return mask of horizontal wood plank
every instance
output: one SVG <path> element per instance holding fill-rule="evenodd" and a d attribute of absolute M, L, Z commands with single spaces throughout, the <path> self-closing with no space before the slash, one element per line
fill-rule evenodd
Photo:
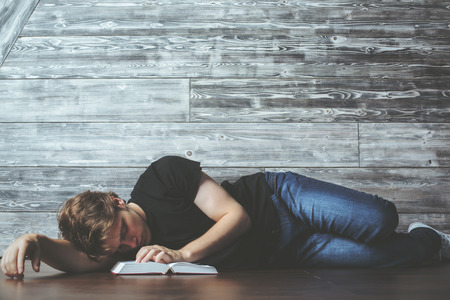
<path fill-rule="evenodd" d="M 58 229 L 56 213 L 28 213 L 0 212 L 0 256 L 2 256 L 7 247 L 17 238 L 26 233 L 38 233 L 46 235 L 52 238 L 58 238 Z"/>
<path fill-rule="evenodd" d="M 450 96 L 450 88 L 449 81 L 438 77 L 434 80 L 424 80 L 350 79 L 333 78 L 295 79 L 193 79 L 191 85 L 191 121 L 206 122 L 406 122 L 450 122 L 450 108 L 447 104 Z"/>
<path fill-rule="evenodd" d="M 78 122 L 82 121 L 89 122 L 150 122 L 171 120 L 175 122 L 186 122 L 189 117 L 189 80 L 167 79 L 129 79 L 85 80 L 79 79 L 77 80 L 0 80 L 0 99 L 2 99 L 2 113 L 0 117 L 0 122 Z"/>
<path fill-rule="evenodd" d="M 442 214 L 438 213 L 432 214 L 412 214 L 399 214 L 399 220 L 398 231 L 402 232 L 406 232 L 410 224 L 417 221 L 422 222 L 446 233 L 450 233 L 450 214 Z"/>
<path fill-rule="evenodd" d="M 330 35 L 336 33 L 349 33 L 363 37 L 369 31 L 372 36 L 398 37 L 403 36 L 442 36 L 450 30 L 444 21 L 448 14 L 449 1 L 386 1 L 375 3 L 350 2 L 341 0 L 321 2 L 315 1 L 252 1 L 250 5 L 244 1 L 224 1 L 202 2 L 189 0 L 170 2 L 161 2 L 134 0 L 125 2 L 120 0 L 108 1 L 41 0 L 39 8 L 33 15 L 22 32 L 22 36 L 90 35 L 162 35 L 174 32 L 193 35 L 207 32 L 236 33 L 240 34 L 252 32 L 256 35 L 275 35 L 288 32 L 292 34 L 301 30 L 302 34 Z"/>
<path fill-rule="evenodd" d="M 85 190 L 108 192 L 113 191 L 126 200 L 130 199 L 130 194 L 140 175 L 146 168 L 77 168 L 39 167 L 35 168 L 19 167 L 7 168 L 0 168 L 0 211 L 4 211 L 29 212 L 34 211 L 38 212 L 55 211 L 62 202 Z M 264 168 L 203 168 L 204 171 L 219 183 L 225 180 L 235 181 L 240 177 L 258 172 L 262 172 Z M 150 160 L 147 164 L 151 164 Z"/>
<path fill-rule="evenodd" d="M 450 125 L 439 123 L 413 124 L 359 124 L 361 167 L 368 167 L 450 167 Z"/>
<path fill-rule="evenodd" d="M 125 199 L 129 199 L 131 191 L 139 176 L 145 168 L 29 168 L 0 168 L 0 211 L 54 211 L 65 200 L 84 190 L 113 191 Z M 450 202 L 447 197 L 450 192 L 450 169 L 446 168 L 435 169 L 413 168 L 388 169 L 377 168 L 298 168 L 276 169 L 268 168 L 267 171 L 290 171 L 321 180 L 341 185 L 361 191 L 378 195 L 395 203 L 400 213 L 450 213 Z M 262 172 L 264 168 L 204 168 L 204 171 L 212 177 L 219 183 L 224 180 L 235 181 L 241 176 Z"/>
<path fill-rule="evenodd" d="M 175 36 L 154 36 L 52 37 L 27 37 L 19 38 L 0 71 L 0 79 L 15 78 L 106 78 L 153 77 L 157 76 L 176 77 L 307 77 L 315 76 L 340 77 L 405 78 L 426 78 L 440 76 L 450 76 L 450 66 L 441 63 L 450 57 L 448 50 L 450 43 L 448 38 L 433 39 L 431 43 L 422 38 L 414 39 L 407 38 L 387 39 L 334 39 L 330 37 L 324 37 L 323 43 L 300 36 L 273 36 L 236 35 L 232 36 L 199 36 L 195 37 Z"/>
<path fill-rule="evenodd" d="M 444 168 L 435 169 L 425 168 L 317 168 L 283 168 L 279 169 L 265 169 L 271 172 L 290 171 L 320 180 L 340 185 L 360 191 L 379 196 L 395 203 L 400 213 L 420 213 L 424 214 L 437 213 L 450 213 L 450 200 L 448 196 L 450 193 L 450 168 Z"/>
<path fill-rule="evenodd" d="M 4 123 L 0 125 L 0 166 L 115 166 L 119 167 L 146 166 L 148 162 L 168 154 L 178 155 L 201 161 L 205 166 L 250 167 L 291 166 L 358 166 L 357 124 L 336 124 L 332 126 L 325 124 L 221 124 L 163 123 L 157 124 L 143 123 Z"/>
<path fill-rule="evenodd" d="M 0 4 L 0 66 L 2 65 L 13 45 L 28 20 L 39 0 L 3 0 Z"/>

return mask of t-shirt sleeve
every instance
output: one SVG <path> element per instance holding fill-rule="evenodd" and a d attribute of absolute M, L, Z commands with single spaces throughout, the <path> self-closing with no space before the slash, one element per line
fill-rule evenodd
<path fill-rule="evenodd" d="M 155 199 L 163 199 L 170 202 L 170 199 L 185 199 L 186 201 L 193 202 L 197 193 L 201 176 L 201 170 L 200 163 L 198 162 L 175 156 L 166 156 L 152 163 L 140 177 L 131 195 L 132 198 L 143 198 L 140 196 L 149 196 Z"/>
<path fill-rule="evenodd" d="M 178 249 L 202 235 L 212 226 L 213 222 L 195 205 L 194 201 L 198 191 L 201 177 L 201 168 L 199 162 L 193 161 L 181 157 L 169 156 L 160 159 L 151 164 L 147 169 L 140 177 L 132 193 L 129 201 L 138 205 L 144 210 L 147 218 L 147 223 L 151 229 L 152 233 L 152 243 L 158 244 L 173 249 Z"/>

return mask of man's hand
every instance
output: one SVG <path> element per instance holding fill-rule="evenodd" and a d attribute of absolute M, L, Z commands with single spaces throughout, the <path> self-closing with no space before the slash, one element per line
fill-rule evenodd
<path fill-rule="evenodd" d="M 3 257 L 1 261 L 1 268 L 3 273 L 7 276 L 14 278 L 23 279 L 24 267 L 25 258 L 28 256 L 31 260 L 34 271 L 39 272 L 40 266 L 40 250 L 39 239 L 37 234 L 25 234 L 20 237 L 13 242 L 5 251 Z"/>
<path fill-rule="evenodd" d="M 174 250 L 161 246 L 155 245 L 150 246 L 145 246 L 140 249 L 136 255 L 136 262 L 141 263 L 147 262 L 151 260 L 158 263 L 169 263 L 183 261 L 187 261 L 185 255 L 179 250 Z"/>

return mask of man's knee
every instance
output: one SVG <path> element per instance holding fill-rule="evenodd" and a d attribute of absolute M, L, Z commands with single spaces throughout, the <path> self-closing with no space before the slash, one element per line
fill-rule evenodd
<path fill-rule="evenodd" d="M 395 204 L 389 201 L 386 201 L 383 207 L 377 212 L 377 216 L 376 220 L 378 231 L 377 235 L 377 239 L 384 239 L 388 237 L 395 232 L 396 227 L 397 228 L 399 221 L 398 213 Z"/>

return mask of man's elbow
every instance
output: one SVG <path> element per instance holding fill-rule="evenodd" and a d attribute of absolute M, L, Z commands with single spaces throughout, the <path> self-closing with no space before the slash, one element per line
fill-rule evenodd
<path fill-rule="evenodd" d="M 251 228 L 252 224 L 251 218 L 250 217 L 243 207 L 240 213 L 240 225 L 241 231 L 242 233 L 246 233 Z"/>

